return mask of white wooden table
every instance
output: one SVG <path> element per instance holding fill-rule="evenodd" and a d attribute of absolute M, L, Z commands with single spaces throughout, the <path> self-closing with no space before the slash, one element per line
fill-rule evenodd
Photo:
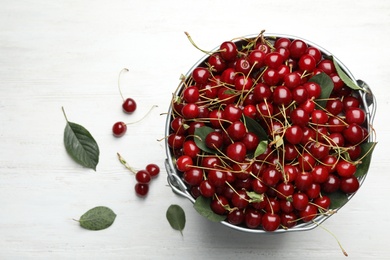
<path fill-rule="evenodd" d="M 185 257 L 189 259 L 344 259 L 334 237 L 320 228 L 308 232 L 277 235 L 257 235 L 241 233 L 208 221 L 196 213 L 188 201 L 175 195 L 167 185 L 164 166 L 165 152 L 164 143 L 155 141 L 164 137 L 165 116 L 160 114 L 167 111 L 172 92 L 179 83 L 180 74 L 185 73 L 203 54 L 191 46 L 183 32 L 187 30 L 203 49 L 212 49 L 223 41 L 238 36 L 257 33 L 263 30 L 300 36 L 325 47 L 345 63 L 357 78 L 365 80 L 371 87 L 377 97 L 378 105 L 375 126 L 379 143 L 375 151 L 368 177 L 356 196 L 337 214 L 325 222 L 324 226 L 336 235 L 352 259 L 385 259 L 390 257 L 388 199 L 390 194 L 389 151 L 390 143 L 388 113 L 390 109 L 389 79 L 390 4 L 388 0 L 364 1 L 347 0 L 309 1 L 192 1 L 122 1 L 79 1 L 21 0 L 17 1 L 2 1 L 0 13 L 0 259 L 181 259 Z M 64 149 L 63 138 L 65 120 L 61 110 L 62 105 L 66 110 L 69 120 L 84 125 L 97 140 L 101 151 L 100 161 L 96 172 L 83 168 L 72 161 Z M 152 184 L 146 200 L 136 197 L 134 191 L 135 177 L 119 163 L 116 156 L 119 151 L 132 166 L 139 169 L 150 163 L 157 163 L 163 172 Z M 99 205 L 109 206 L 117 213 L 117 219 L 109 229 L 94 232 L 81 229 L 76 221 L 86 210 Z M 179 204 L 186 210 L 187 220 L 184 236 L 170 227 L 164 215 L 169 204 Z M 124 95 L 133 97 L 138 103 L 138 110 L 131 116 L 122 113 L 120 96 L 117 88 L 118 72 L 126 66 L 130 71 L 121 76 L 121 84 Z M 144 121 L 130 126 L 126 135 L 119 139 L 113 137 L 110 130 L 115 121 L 131 122 L 141 118 L 152 105 L 158 105 Z"/>

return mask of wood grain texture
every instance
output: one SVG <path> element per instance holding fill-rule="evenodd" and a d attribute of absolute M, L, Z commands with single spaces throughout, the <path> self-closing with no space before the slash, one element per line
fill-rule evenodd
<path fill-rule="evenodd" d="M 366 1 L 345 0 L 295 1 L 196 1 L 192 0 L 146 1 L 76 1 L 22 0 L 18 1 L 3 1 L 0 13 L 0 203 L 0 259 L 184 259 L 277 259 L 340 259 L 344 258 L 334 238 L 321 228 L 306 232 L 277 235 L 254 235 L 233 231 L 221 225 L 209 222 L 197 214 L 188 201 L 175 195 L 167 185 L 164 166 L 165 152 L 164 143 L 156 140 L 164 137 L 165 113 L 168 109 L 171 94 L 179 83 L 179 79 L 203 54 L 191 46 L 183 32 L 187 30 L 203 49 L 212 49 L 223 41 L 238 36 L 267 31 L 301 36 L 323 46 L 343 61 L 356 77 L 365 80 L 372 88 L 377 98 L 378 104 L 375 126 L 379 143 L 374 154 L 370 171 L 365 183 L 353 199 L 323 225 L 335 234 L 353 259 L 389 259 L 390 249 L 387 244 L 389 211 L 388 206 L 390 175 L 386 172 L 390 165 L 387 149 L 390 145 L 388 113 L 390 108 L 388 84 L 390 50 L 386 45 L 390 40 L 390 4 L 388 0 Z M 69 119 L 86 127 L 100 144 L 101 156 L 96 172 L 80 167 L 70 159 L 63 146 L 64 119 L 61 109 L 64 105 Z M 119 151 L 133 167 L 141 169 L 151 162 L 159 164 L 163 172 L 151 185 L 147 199 L 136 198 L 134 191 L 135 177 L 119 163 L 116 157 Z M 117 215 L 116 221 L 109 229 L 95 232 L 83 230 L 73 219 L 79 218 L 86 210 L 99 205 L 109 206 Z M 165 218 L 166 209 L 172 204 L 180 204 L 188 217 L 183 236 L 171 228 Z M 119 71 L 125 67 L 131 70 L 121 76 L 121 84 L 124 95 L 133 97 L 138 103 L 138 110 L 131 116 L 122 113 L 117 85 Z M 143 122 L 129 126 L 127 135 L 119 140 L 111 135 L 111 125 L 118 120 L 129 122 L 139 120 L 153 105 L 159 105 Z"/>

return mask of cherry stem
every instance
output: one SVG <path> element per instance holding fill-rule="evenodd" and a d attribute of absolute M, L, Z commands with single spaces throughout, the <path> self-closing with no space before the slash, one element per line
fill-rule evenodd
<path fill-rule="evenodd" d="M 348 256 L 347 252 L 345 250 L 342 246 L 340 242 L 334 234 L 328 229 L 324 227 L 318 223 L 316 221 L 312 220 L 314 224 L 315 222 L 315 224 L 320 227 L 331 235 L 335 238 L 338 244 L 344 255 L 344 256 Z"/>
<path fill-rule="evenodd" d="M 126 169 L 130 170 L 130 171 L 135 174 L 138 172 L 133 168 L 131 167 L 119 153 L 117 153 L 118 159 L 122 165 L 124 165 Z"/>
<path fill-rule="evenodd" d="M 62 106 L 62 111 L 66 121 L 69 122 L 69 121 L 65 112 L 64 106 L 63 108 Z"/>
<path fill-rule="evenodd" d="M 120 83 L 121 74 L 124 72 L 128 72 L 130 70 L 126 68 L 124 68 L 119 72 L 118 81 L 118 86 L 119 92 L 123 101 L 125 100 L 121 90 Z"/>
<path fill-rule="evenodd" d="M 143 117 L 138 120 L 134 121 L 135 122 L 126 123 L 126 125 L 134 124 L 139 122 L 146 118 L 151 112 L 155 107 L 159 107 L 157 105 L 153 105 L 149 110 Z"/>
<path fill-rule="evenodd" d="M 188 39 L 195 48 L 206 54 L 210 54 L 210 55 L 214 53 L 212 52 L 206 51 L 198 47 L 193 40 L 188 32 L 184 32 L 186 35 Z"/>

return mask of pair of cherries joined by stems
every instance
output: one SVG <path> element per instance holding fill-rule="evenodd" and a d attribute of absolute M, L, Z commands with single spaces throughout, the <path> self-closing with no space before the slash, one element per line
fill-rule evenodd
<path fill-rule="evenodd" d="M 123 72 L 127 72 L 130 71 L 126 68 L 124 68 L 120 71 L 118 79 L 118 86 L 119 92 L 122 98 L 123 103 L 122 104 L 122 111 L 128 114 L 132 114 L 136 109 L 137 107 L 136 101 L 132 98 L 127 98 L 125 99 L 122 93 L 120 86 L 120 77 Z M 124 135 L 126 133 L 127 129 L 127 124 L 122 121 L 118 121 L 113 125 L 112 130 L 114 136 L 116 137 L 120 137 Z"/>
<path fill-rule="evenodd" d="M 120 85 L 120 77 L 123 72 L 125 72 L 130 71 L 126 68 L 123 68 L 120 72 L 118 78 L 118 88 L 123 102 L 122 105 L 122 111 L 128 114 L 132 114 L 137 108 L 137 105 L 135 100 L 132 98 L 127 98 L 125 99 L 122 93 Z M 127 125 L 136 123 L 142 121 L 149 113 L 152 109 L 156 107 L 156 105 L 153 105 L 152 107 L 146 115 L 140 119 L 134 122 L 128 123 L 121 121 L 115 122 L 112 128 L 113 135 L 116 137 L 121 137 L 126 133 L 127 129 Z"/>

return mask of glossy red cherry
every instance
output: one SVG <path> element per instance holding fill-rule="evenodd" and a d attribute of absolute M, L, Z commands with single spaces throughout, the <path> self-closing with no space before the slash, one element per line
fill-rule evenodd
<path fill-rule="evenodd" d="M 295 209 L 300 211 L 305 209 L 309 202 L 309 200 L 308 196 L 304 193 L 294 193 L 292 197 L 292 205 L 293 205 Z"/>
<path fill-rule="evenodd" d="M 151 177 L 148 171 L 144 170 L 140 170 L 135 174 L 135 178 L 137 182 L 142 184 L 146 184 L 150 183 L 151 179 Z"/>
<path fill-rule="evenodd" d="M 184 172 L 188 170 L 193 165 L 193 161 L 191 157 L 187 155 L 181 155 L 176 161 L 176 166 L 178 170 Z"/>
<path fill-rule="evenodd" d="M 160 169 L 158 165 L 156 164 L 151 163 L 149 164 L 145 167 L 145 168 L 148 173 L 149 173 L 152 178 L 153 178 L 159 175 L 160 171 Z"/>
<path fill-rule="evenodd" d="M 191 86 L 185 89 L 184 88 L 183 95 L 183 99 L 188 103 L 195 103 L 199 98 L 199 89 L 195 86 Z"/>
<path fill-rule="evenodd" d="M 235 59 L 238 53 L 237 47 L 234 42 L 228 41 L 224 42 L 220 45 L 220 54 L 223 59 L 227 61 L 231 61 Z"/>
<path fill-rule="evenodd" d="M 340 160 L 336 165 L 336 170 L 339 176 L 341 177 L 345 177 L 345 178 L 353 176 L 355 173 L 357 168 L 356 165 L 351 162 L 344 160 Z"/>
<path fill-rule="evenodd" d="M 294 59 L 299 59 L 306 51 L 308 46 L 307 45 L 303 40 L 297 39 L 292 41 L 289 47 L 290 52 L 290 56 Z"/>
<path fill-rule="evenodd" d="M 138 196 L 143 197 L 147 195 L 149 191 L 149 186 L 148 184 L 136 183 L 135 186 L 135 191 Z"/>
<path fill-rule="evenodd" d="M 245 225 L 249 228 L 254 229 L 260 226 L 262 221 L 262 213 L 259 211 L 252 209 L 245 211 Z"/>
<path fill-rule="evenodd" d="M 293 125 L 289 127 L 288 127 L 285 132 L 285 136 L 286 140 L 292 144 L 299 144 L 301 141 L 303 137 L 303 131 L 301 127 L 297 125 Z"/>
<path fill-rule="evenodd" d="M 137 105 L 134 99 L 130 98 L 126 98 L 122 104 L 123 111 L 127 113 L 132 113 L 136 110 L 137 106 Z"/>
<path fill-rule="evenodd" d="M 251 66 L 258 69 L 264 66 L 264 62 L 266 54 L 262 51 L 258 50 L 255 50 L 251 52 L 248 57 L 248 62 L 249 62 Z"/>
<path fill-rule="evenodd" d="M 206 146 L 211 149 L 221 149 L 221 148 L 223 144 L 223 137 L 221 133 L 219 132 L 214 131 L 206 135 L 205 142 Z"/>
<path fill-rule="evenodd" d="M 227 207 L 229 206 L 229 202 L 227 198 L 224 197 L 219 195 L 218 197 L 213 198 L 210 204 L 210 208 L 213 209 L 211 210 L 217 214 L 222 215 L 226 213 L 227 211 Z"/>
<path fill-rule="evenodd" d="M 340 184 L 340 190 L 347 194 L 351 194 L 355 192 L 359 189 L 360 185 L 359 181 L 358 180 L 355 176 L 350 176 L 352 177 L 343 178 L 341 179 Z"/>
<path fill-rule="evenodd" d="M 233 194 L 232 199 L 231 201 L 233 206 L 239 208 L 237 209 L 242 209 L 246 208 L 249 204 L 249 197 L 246 192 L 245 190 L 238 190 L 237 192 Z"/>
<path fill-rule="evenodd" d="M 120 137 L 124 135 L 126 133 L 127 129 L 127 125 L 123 122 L 117 122 L 113 125 L 112 129 L 113 135 L 116 137 Z"/>
<path fill-rule="evenodd" d="M 210 73 L 207 68 L 198 67 L 194 69 L 192 73 L 192 76 L 195 82 L 199 84 L 206 84 L 208 81 L 211 74 Z"/>
<path fill-rule="evenodd" d="M 282 105 L 286 106 L 290 104 L 292 100 L 292 95 L 290 90 L 285 86 L 279 86 L 275 88 L 273 94 L 273 100 L 276 105 Z"/>
<path fill-rule="evenodd" d="M 247 150 L 246 149 L 245 145 L 241 142 L 236 142 L 231 144 L 227 147 L 226 154 L 230 159 L 236 162 L 243 162 L 245 159 Z"/>
<path fill-rule="evenodd" d="M 263 229 L 266 231 L 274 231 L 279 228 L 281 222 L 280 217 L 279 215 L 273 213 L 267 212 L 263 214 L 262 221 L 261 221 Z"/>
<path fill-rule="evenodd" d="M 317 63 L 315 59 L 312 55 L 308 54 L 303 54 L 300 58 L 298 62 L 298 67 L 299 65 L 300 70 L 309 72 L 313 71 L 316 67 L 316 63 Z"/>

